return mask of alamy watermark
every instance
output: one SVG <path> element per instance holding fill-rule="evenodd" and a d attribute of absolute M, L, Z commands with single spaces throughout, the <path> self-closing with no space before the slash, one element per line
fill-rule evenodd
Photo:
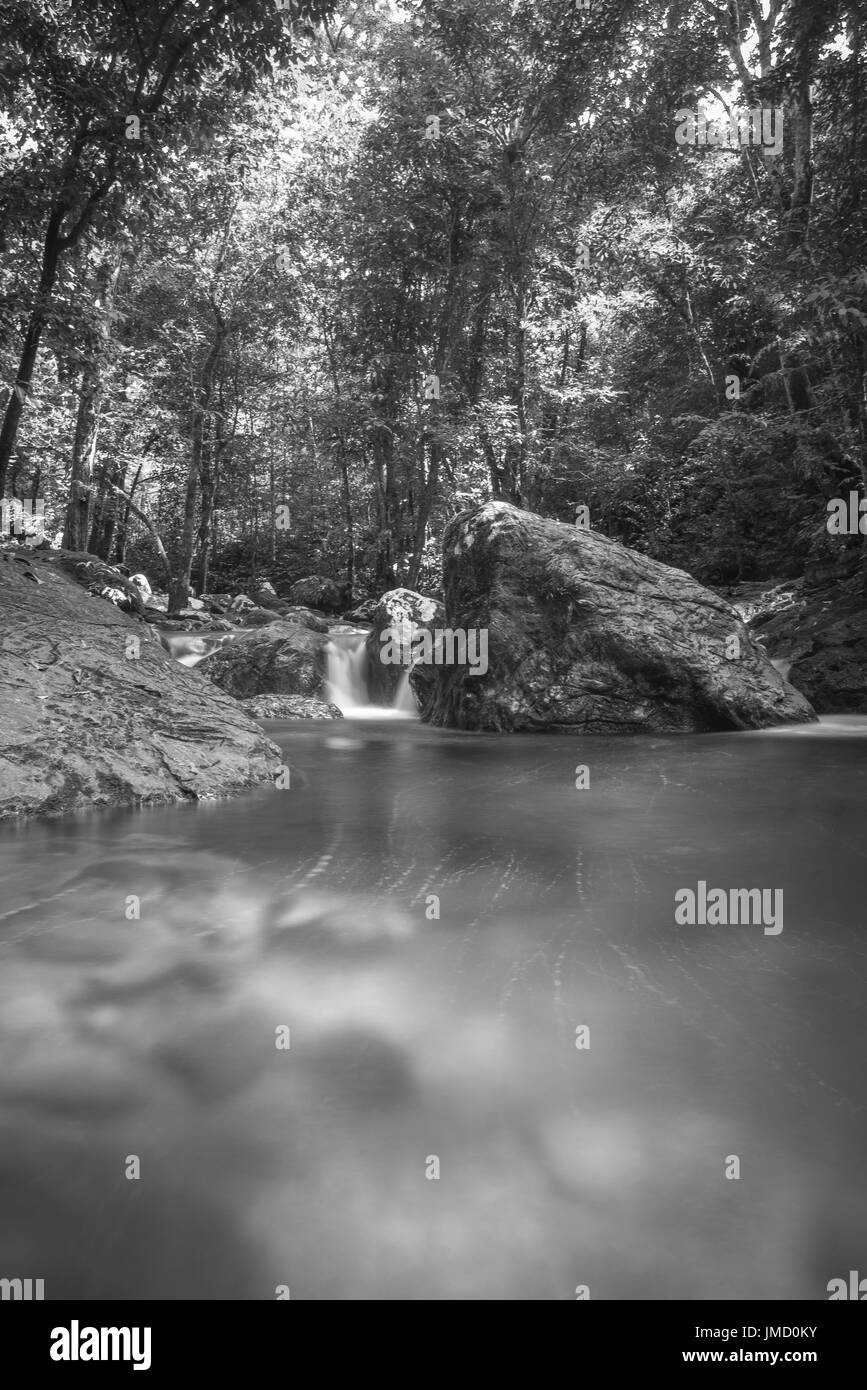
<path fill-rule="evenodd" d="M 765 935 L 779 935 L 783 929 L 783 889 L 707 888 L 707 881 L 699 881 L 696 890 L 685 888 L 675 891 L 675 921 L 677 925 L 763 925 Z"/>
<path fill-rule="evenodd" d="M 50 1358 L 55 1361 L 132 1361 L 134 1371 L 150 1369 L 151 1364 L 151 1342 L 152 1332 L 150 1327 L 103 1327 L 87 1326 L 81 1327 L 77 1319 L 73 1319 L 69 1327 L 57 1326 L 51 1330 Z"/>
<path fill-rule="evenodd" d="M 842 1277 L 832 1278 L 826 1286 L 830 1301 L 850 1300 L 855 1301 L 867 1301 L 867 1278 L 861 1278 L 857 1270 L 850 1270 L 848 1282 Z"/>
<path fill-rule="evenodd" d="M 858 492 L 853 490 L 849 493 L 848 498 L 835 498 L 828 501 L 827 505 L 828 517 L 825 527 L 830 535 L 867 535 L 867 498 L 860 497 Z"/>
<path fill-rule="evenodd" d="M 469 674 L 481 676 L 488 671 L 488 629 L 430 629 L 410 623 L 384 629 L 380 635 L 381 644 L 380 661 L 384 664 L 408 666 L 423 665 L 465 665 L 470 667 Z"/>
<path fill-rule="evenodd" d="M 758 107 L 748 110 L 733 110 L 726 116 L 710 117 L 700 103 L 696 110 L 681 108 L 675 114 L 676 123 L 675 140 L 678 145 L 739 149 L 751 146 L 761 148 L 771 157 L 780 156 L 783 146 L 783 109 L 779 107 Z"/>
<path fill-rule="evenodd" d="M 25 1301 L 44 1301 L 44 1279 L 0 1278 L 0 1300 Z"/>

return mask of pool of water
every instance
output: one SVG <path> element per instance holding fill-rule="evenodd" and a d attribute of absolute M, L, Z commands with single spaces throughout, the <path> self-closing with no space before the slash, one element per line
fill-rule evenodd
<path fill-rule="evenodd" d="M 573 1299 L 585 1284 L 592 1299 L 825 1299 L 828 1280 L 864 1267 L 867 1253 L 864 876 L 867 720 L 853 717 L 772 733 L 618 739 L 455 734 L 397 720 L 269 724 L 291 770 L 291 786 L 214 804 L 84 815 L 6 829 L 0 839 L 0 1277 L 44 1278 L 46 1297 L 273 1299 L 281 1285 L 296 1299 Z M 782 889 L 784 929 L 772 936 L 761 925 L 677 925 L 674 894 L 704 881 L 709 887 Z"/>

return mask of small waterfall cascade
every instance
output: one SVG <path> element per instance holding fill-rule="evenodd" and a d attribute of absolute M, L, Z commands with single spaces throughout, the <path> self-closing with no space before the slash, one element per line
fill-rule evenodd
<path fill-rule="evenodd" d="M 160 642 L 172 657 L 185 666 L 192 667 L 233 638 L 235 633 L 200 633 L 159 629 Z"/>
<path fill-rule="evenodd" d="M 339 707 L 345 716 L 354 719 L 416 719 L 418 714 L 417 703 L 409 682 L 409 669 L 403 670 L 393 703 L 389 706 L 372 703 L 368 683 L 368 657 L 365 647 L 367 633 L 363 631 L 332 632 L 327 649 L 327 662 L 324 698 Z M 168 652 L 183 665 L 191 667 L 235 637 L 236 633 L 204 633 L 162 630 L 159 638 Z"/>
<path fill-rule="evenodd" d="M 404 670 L 393 704 L 389 706 L 377 705 L 371 702 L 367 679 L 368 657 L 365 647 L 367 633 L 332 633 L 327 654 L 326 699 L 339 707 L 345 716 L 354 719 L 417 718 L 417 704 L 409 683 L 409 672 Z"/>

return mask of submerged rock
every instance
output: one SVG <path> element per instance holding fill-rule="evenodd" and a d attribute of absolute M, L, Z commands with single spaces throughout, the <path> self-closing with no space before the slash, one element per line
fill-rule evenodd
<path fill-rule="evenodd" d="M 415 689 L 422 701 L 422 718 L 433 724 L 468 729 L 513 730 L 561 730 L 599 733 L 696 732 L 759 728 L 816 719 L 808 702 L 782 678 L 730 605 L 682 571 L 665 566 L 598 533 L 543 518 L 501 502 L 490 502 L 458 516 L 444 537 L 444 572 L 448 628 L 486 635 L 488 670 L 460 663 L 435 667 L 434 679 Z"/>
<path fill-rule="evenodd" d="M 0 820 L 24 814 L 54 815 L 90 807 L 154 804 L 227 795 L 270 779 L 281 760 L 280 752 L 235 702 L 166 654 L 147 624 L 124 613 L 114 603 L 84 592 L 77 581 L 90 580 L 92 569 L 80 571 L 50 551 L 32 558 L 41 583 L 28 582 L 24 569 L 0 552 L 0 601 L 3 657 L 0 663 Z"/>

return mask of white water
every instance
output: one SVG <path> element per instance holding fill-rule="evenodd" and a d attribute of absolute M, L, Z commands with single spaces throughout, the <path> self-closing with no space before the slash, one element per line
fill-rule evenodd
<path fill-rule="evenodd" d="M 163 630 L 161 634 L 161 641 L 166 649 L 179 663 L 191 668 L 234 637 L 235 633 L 212 633 L 178 632 Z"/>
<path fill-rule="evenodd" d="M 340 708 L 345 717 L 353 719 L 413 719 L 417 717 L 417 705 L 409 683 L 409 671 L 404 672 L 392 706 L 371 704 L 367 681 L 367 654 L 365 649 L 366 633 L 341 633 L 332 635 L 327 655 L 326 698 Z"/>
<path fill-rule="evenodd" d="M 409 683 L 409 670 L 403 672 L 392 706 L 378 705 L 371 702 L 367 681 L 366 632 L 337 632 L 330 637 L 327 653 L 326 681 L 323 697 L 340 708 L 345 717 L 356 719 L 415 719 L 418 713 L 416 701 Z M 163 644 L 173 657 L 187 667 L 195 666 L 212 652 L 236 636 L 235 632 L 220 634 L 164 631 L 162 635 Z"/>

